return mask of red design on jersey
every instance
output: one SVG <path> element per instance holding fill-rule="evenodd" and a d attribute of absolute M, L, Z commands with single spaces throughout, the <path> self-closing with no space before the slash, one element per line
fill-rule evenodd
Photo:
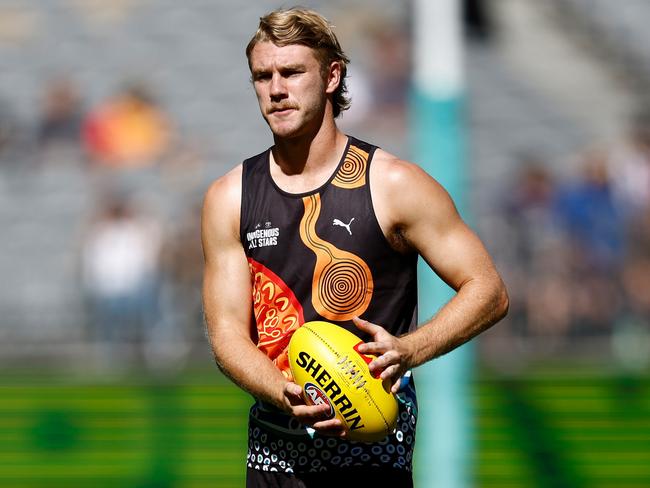
<path fill-rule="evenodd" d="M 262 264 L 249 257 L 248 261 L 253 285 L 253 308 L 258 335 L 258 348 L 266 354 L 283 373 L 286 377 L 290 377 L 290 372 L 287 354 L 287 348 L 293 332 L 304 323 L 303 309 L 293 292 L 282 279 Z"/>

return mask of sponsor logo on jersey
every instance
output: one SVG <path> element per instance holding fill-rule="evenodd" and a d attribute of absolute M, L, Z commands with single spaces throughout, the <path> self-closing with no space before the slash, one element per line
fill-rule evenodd
<path fill-rule="evenodd" d="M 246 237 L 248 244 L 248 250 L 252 249 L 278 245 L 277 244 L 280 233 L 279 227 L 272 227 L 271 222 L 265 222 L 264 225 L 258 223 L 253 231 L 247 232 Z"/>
<path fill-rule="evenodd" d="M 342 221 L 338 219 L 333 219 L 333 226 L 339 226 L 345 228 L 349 234 L 349 235 L 353 235 L 350 227 L 355 218 L 353 217 L 347 224 Z"/>

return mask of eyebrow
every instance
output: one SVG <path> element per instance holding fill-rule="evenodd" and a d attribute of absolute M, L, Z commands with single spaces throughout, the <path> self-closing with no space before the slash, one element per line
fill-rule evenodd
<path fill-rule="evenodd" d="M 285 65 L 281 67 L 281 70 L 286 70 L 290 71 L 295 70 L 305 70 L 306 68 L 307 67 L 303 64 L 298 63 L 294 64 L 291 64 Z"/>

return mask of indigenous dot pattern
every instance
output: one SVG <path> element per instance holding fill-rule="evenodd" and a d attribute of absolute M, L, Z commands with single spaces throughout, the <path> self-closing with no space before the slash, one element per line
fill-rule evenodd
<path fill-rule="evenodd" d="M 360 466 L 369 467 L 389 467 L 411 471 L 417 416 L 417 409 L 414 393 L 409 387 L 407 394 L 404 390 L 398 395 L 399 403 L 399 416 L 395 432 L 378 442 L 372 443 L 355 442 L 316 434 L 310 435 L 305 427 L 301 425 L 294 419 L 275 411 L 269 410 L 257 402 L 252 408 L 249 420 L 247 467 L 257 470 L 288 473 L 303 472 L 319 472 L 327 470 Z"/>

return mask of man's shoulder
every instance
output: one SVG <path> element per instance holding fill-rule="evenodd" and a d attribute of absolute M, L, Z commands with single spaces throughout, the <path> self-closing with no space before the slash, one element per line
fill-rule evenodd
<path fill-rule="evenodd" d="M 241 191 L 241 183 L 242 165 L 239 164 L 228 172 L 211 183 L 205 194 L 202 212 L 202 232 L 206 242 L 233 242 L 238 241 Z"/>
<path fill-rule="evenodd" d="M 226 173 L 213 181 L 208 188 L 205 195 L 204 206 L 208 208 L 212 207 L 229 208 L 236 208 L 239 204 L 241 196 L 241 183 L 243 168 L 243 164 L 239 164 Z"/>
<path fill-rule="evenodd" d="M 372 196 L 376 211 L 382 215 L 387 228 L 406 225 L 418 219 L 425 212 L 436 212 L 440 213 L 453 212 L 450 198 L 444 188 L 431 176 L 417 164 L 397 157 L 385 151 L 377 150 L 372 163 L 370 176 Z M 441 220 L 439 215 L 432 220 Z"/>
<path fill-rule="evenodd" d="M 424 177 L 431 178 L 418 164 L 400 158 L 384 150 L 378 148 L 374 153 L 372 165 L 374 173 L 381 175 L 381 178 L 375 178 L 375 181 L 381 181 L 382 185 L 399 190 Z"/>
<path fill-rule="evenodd" d="M 234 205 L 239 205 L 242 193 L 242 182 L 245 171 L 250 171 L 252 167 L 260 167 L 268 156 L 269 148 L 260 153 L 246 159 L 241 163 L 236 166 L 220 177 L 212 181 L 206 193 L 206 202 L 215 200 L 223 203 L 224 199 Z"/>
<path fill-rule="evenodd" d="M 212 181 L 208 189 L 208 193 L 224 191 L 240 184 L 243 170 L 243 164 L 241 163 L 231 169 L 221 176 Z"/>

